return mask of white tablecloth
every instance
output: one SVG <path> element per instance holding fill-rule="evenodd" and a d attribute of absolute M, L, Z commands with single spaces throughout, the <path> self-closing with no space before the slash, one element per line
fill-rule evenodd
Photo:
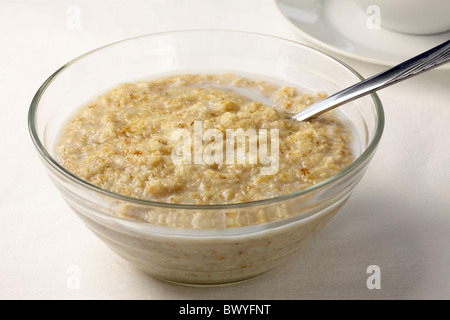
<path fill-rule="evenodd" d="M 27 128 L 27 111 L 34 93 L 47 77 L 66 62 L 87 51 L 115 41 L 144 34 L 170 30 L 205 28 L 251 31 L 302 41 L 282 17 L 271 0 L 132 0 L 128 1 L 46 0 L 2 0 L 0 4 L 0 147 L 0 299 L 450 299 L 450 293 L 450 75 L 449 71 L 435 70 L 378 92 L 386 111 L 386 127 L 380 146 L 366 174 L 345 206 L 323 231 L 289 262 L 253 280 L 230 286 L 207 288 L 182 287 L 150 278 L 117 256 L 92 234 L 70 210 L 48 178 L 30 140 Z M 365 76 L 375 74 L 385 67 L 339 57 Z M 372 265 L 379 266 L 381 288 L 369 290 L 367 268 Z"/>

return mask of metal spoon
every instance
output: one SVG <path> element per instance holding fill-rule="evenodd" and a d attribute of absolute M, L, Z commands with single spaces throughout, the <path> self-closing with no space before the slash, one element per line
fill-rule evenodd
<path fill-rule="evenodd" d="M 400 64 L 349 87 L 330 96 L 310 106 L 291 117 L 293 118 L 302 121 L 340 106 L 346 103 L 378 90 L 394 84 L 444 64 L 450 61 L 450 40 L 441 44 Z"/>

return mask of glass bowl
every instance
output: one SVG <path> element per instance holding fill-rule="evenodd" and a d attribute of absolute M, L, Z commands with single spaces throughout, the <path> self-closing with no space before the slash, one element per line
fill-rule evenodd
<path fill-rule="evenodd" d="M 71 174 L 58 163 L 54 150 L 61 127 L 76 110 L 96 96 L 121 83 L 151 78 L 160 74 L 174 73 L 225 72 L 257 75 L 290 83 L 314 92 L 323 90 L 332 93 L 359 81 L 363 78 L 343 63 L 319 51 L 295 42 L 265 35 L 232 31 L 210 30 L 189 30 L 146 35 L 114 43 L 84 54 L 61 67 L 44 82 L 35 95 L 29 110 L 28 121 L 31 137 L 48 174 L 70 207 L 94 233 L 119 255 L 150 275 L 171 282 L 188 285 L 216 285 L 237 282 L 257 276 L 288 260 L 317 234 L 343 205 L 363 175 L 378 145 L 384 127 L 384 115 L 381 103 L 375 94 L 361 98 L 344 106 L 339 109 L 352 123 L 354 132 L 358 137 L 359 154 L 349 167 L 328 179 L 308 188 L 281 196 L 252 202 L 218 205 L 186 205 L 161 203 L 136 199 L 100 189 Z M 198 229 L 199 221 L 204 227 Z"/>

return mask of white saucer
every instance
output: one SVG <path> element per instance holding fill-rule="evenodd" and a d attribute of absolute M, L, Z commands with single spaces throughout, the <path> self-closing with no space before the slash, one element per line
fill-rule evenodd
<path fill-rule="evenodd" d="M 367 22 L 370 14 L 363 11 L 354 1 L 332 0 L 275 0 L 280 11 L 295 30 L 306 40 L 328 51 L 359 60 L 372 63 L 389 66 L 394 66 L 416 55 L 442 43 L 450 39 L 450 32 L 433 35 L 422 36 L 399 33 L 385 29 L 368 29 Z M 439 69 L 450 69 L 450 63 L 439 67 Z"/>

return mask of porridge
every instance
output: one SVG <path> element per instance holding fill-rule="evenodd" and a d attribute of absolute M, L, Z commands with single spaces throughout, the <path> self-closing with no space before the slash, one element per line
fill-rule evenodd
<path fill-rule="evenodd" d="M 80 178 L 101 188 L 134 198 L 177 204 L 223 204 L 247 202 L 282 195 L 311 186 L 334 175 L 349 165 L 354 157 L 351 147 L 352 133 L 333 112 L 322 115 L 313 120 L 301 122 L 290 119 L 289 115 L 297 112 L 323 98 L 324 94 L 300 94 L 294 87 L 276 85 L 263 81 L 255 81 L 232 74 L 186 74 L 165 77 L 150 81 L 122 84 L 99 97 L 81 109 L 64 127 L 56 149 L 59 162 L 69 171 Z M 239 142 L 236 132 L 245 134 Z M 174 137 L 174 132 L 182 133 Z M 235 134 L 229 138 L 230 131 Z"/>
<path fill-rule="evenodd" d="M 308 187 L 332 176 L 353 162 L 352 133 L 334 112 L 330 112 L 309 121 L 300 122 L 291 119 L 290 115 L 323 98 L 324 94 L 304 94 L 289 86 L 282 86 L 263 81 L 255 81 L 232 74 L 187 74 L 165 77 L 150 81 L 122 84 L 99 97 L 78 111 L 63 128 L 56 150 L 59 162 L 71 173 L 98 187 L 135 198 L 175 204 L 235 204 L 278 196 Z M 315 197 L 315 192 L 303 196 L 254 206 L 200 210 L 167 206 L 141 205 L 127 201 L 106 199 L 108 208 L 112 214 L 144 222 L 146 228 L 135 228 L 112 220 L 89 217 L 73 202 L 72 207 L 90 228 L 117 253 L 151 275 L 173 282 L 193 284 L 217 284 L 243 280 L 262 273 L 285 261 L 322 229 L 348 197 L 342 197 L 330 206 L 327 198 Z M 264 223 L 292 217 L 306 211 L 308 216 L 277 227 L 257 229 Z M 239 233 L 231 236 L 221 232 L 234 230 Z M 193 236 L 183 236 L 184 232 L 194 232 Z M 160 226 L 180 229 L 168 231 Z"/>

